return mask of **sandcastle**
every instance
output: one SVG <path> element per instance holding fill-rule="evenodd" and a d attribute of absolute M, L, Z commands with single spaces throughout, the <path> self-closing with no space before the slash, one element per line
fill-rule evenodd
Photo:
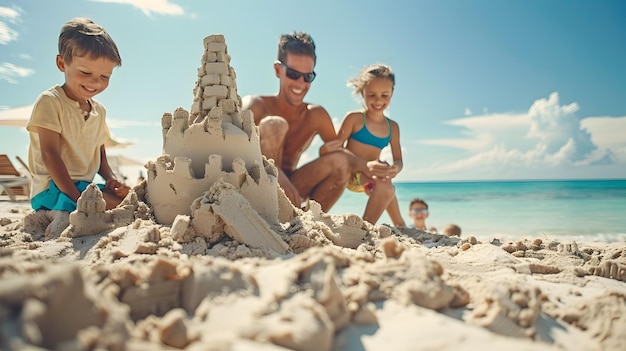
<path fill-rule="evenodd" d="M 196 84 L 191 112 L 179 107 L 172 113 L 165 113 L 162 118 L 163 132 L 163 155 L 147 164 L 147 179 L 133 188 L 117 209 L 106 210 L 100 189 L 91 185 L 79 198 L 77 210 L 68 216 L 55 218 L 61 228 L 61 236 L 70 238 L 97 234 L 128 225 L 141 226 L 141 220 L 168 227 L 169 237 L 178 243 L 185 244 L 199 241 L 212 246 L 229 237 L 246 246 L 280 254 L 291 252 L 298 253 L 310 247 L 331 243 L 345 247 L 355 248 L 372 237 L 362 219 L 349 214 L 333 219 L 324 213 L 317 202 L 310 200 L 307 212 L 293 206 L 278 183 L 276 167 L 261 154 L 258 131 L 251 111 L 241 109 L 241 99 L 237 94 L 235 70 L 230 66 L 224 35 L 209 35 L 204 40 L 204 50 Z M 390 231 L 384 226 L 378 229 L 380 237 L 390 236 Z M 33 221 L 30 232 L 34 233 L 45 230 L 38 227 L 39 222 Z M 315 224 L 310 227 L 302 224 L 310 220 Z M 60 235 L 54 231 L 52 238 Z"/>
<path fill-rule="evenodd" d="M 284 252 L 288 247 L 269 227 L 290 220 L 294 217 L 294 209 L 278 185 L 276 167 L 261 155 L 258 131 L 251 110 L 241 110 L 241 97 L 237 94 L 236 75 L 230 63 L 224 36 L 218 33 L 204 38 L 204 52 L 198 72 L 198 79 L 193 90 L 194 100 L 190 112 L 180 107 L 172 113 L 165 113 L 162 118 L 163 134 L 163 154 L 156 161 L 148 163 L 146 198 L 154 212 L 155 219 L 159 223 L 173 226 L 181 236 L 199 236 L 210 237 L 217 227 L 224 227 L 224 232 L 244 242 L 263 241 L 276 251 Z M 220 196 L 222 191 L 233 194 L 233 190 L 239 194 L 236 201 L 229 201 Z M 235 213 L 237 220 L 224 214 Z M 190 229 L 194 230 L 191 235 L 183 234 Z M 202 212 L 202 217 L 193 215 Z"/>

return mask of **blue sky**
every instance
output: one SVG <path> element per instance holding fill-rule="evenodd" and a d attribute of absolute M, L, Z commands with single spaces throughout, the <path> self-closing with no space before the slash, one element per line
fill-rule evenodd
<path fill-rule="evenodd" d="M 73 17 L 85 16 L 104 26 L 118 44 L 124 64 L 115 70 L 108 90 L 95 97 L 107 107 L 109 125 L 114 136 L 134 143 L 125 149 L 110 149 L 109 154 L 123 153 L 144 163 L 162 154 L 161 116 L 180 106 L 190 110 L 204 36 L 224 33 L 237 77 L 239 96 L 276 93 L 279 84 L 272 70 L 279 34 L 298 30 L 308 31 L 318 46 L 317 78 L 305 100 L 323 105 L 338 125 L 347 112 L 361 107 L 346 84 L 366 64 L 381 62 L 391 65 L 397 76 L 396 90 L 388 114 L 400 124 L 405 166 L 397 181 L 582 178 L 626 178 L 626 69 L 623 63 L 626 53 L 626 3 L 621 1 L 537 0 L 345 1 L 336 0 L 292 1 L 75 0 L 59 2 L 44 0 L 14 1 L 0 0 L 0 115 L 33 103 L 40 92 L 64 81 L 55 64 L 58 34 L 62 24 Z M 0 154 L 27 156 L 28 135 L 17 127 L 0 127 Z M 302 161 L 315 157 L 320 143 L 317 139 Z"/>

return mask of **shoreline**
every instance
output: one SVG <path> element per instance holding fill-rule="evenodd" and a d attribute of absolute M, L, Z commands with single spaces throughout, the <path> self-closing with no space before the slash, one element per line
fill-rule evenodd
<path fill-rule="evenodd" d="M 584 181 L 577 182 L 542 182 L 458 183 L 450 182 L 428 183 L 396 183 L 396 195 L 405 222 L 409 219 L 408 208 L 412 199 L 417 197 L 426 201 L 430 212 L 425 224 L 440 230 L 450 223 L 454 223 L 462 227 L 462 235 L 473 235 L 480 238 L 484 241 L 496 237 L 511 240 L 535 237 L 546 239 L 609 242 L 626 242 L 626 229 L 621 218 L 626 208 L 626 181 Z M 363 195 L 346 191 L 330 211 L 335 214 L 350 212 L 362 215 L 367 197 Z M 378 223 L 390 223 L 388 215 L 384 212 Z"/>

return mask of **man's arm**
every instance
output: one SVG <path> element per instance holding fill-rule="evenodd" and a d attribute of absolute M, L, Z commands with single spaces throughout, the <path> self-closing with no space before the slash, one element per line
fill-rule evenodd
<path fill-rule="evenodd" d="M 309 108 L 310 120 L 314 123 L 316 123 L 316 134 L 318 134 L 325 143 L 330 141 L 336 139 L 337 135 L 336 131 L 331 118 L 327 111 L 323 107 L 319 105 L 310 105 Z"/>

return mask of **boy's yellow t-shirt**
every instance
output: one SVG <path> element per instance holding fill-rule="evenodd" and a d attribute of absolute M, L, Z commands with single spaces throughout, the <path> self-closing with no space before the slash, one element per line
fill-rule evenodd
<path fill-rule="evenodd" d="M 31 197 L 32 197 L 47 189 L 52 178 L 43 162 L 40 143 L 36 127 L 42 127 L 53 131 L 61 135 L 61 157 L 72 180 L 77 181 L 82 180 L 92 182 L 100 167 L 100 146 L 110 139 L 110 133 L 106 123 L 106 111 L 103 105 L 90 98 L 92 108 L 89 118 L 85 120 L 78 102 L 68 98 L 61 86 L 57 85 L 40 94 L 34 105 L 31 118 L 26 127 L 30 135 L 29 158 L 29 165 L 33 178 L 31 186 Z"/>

